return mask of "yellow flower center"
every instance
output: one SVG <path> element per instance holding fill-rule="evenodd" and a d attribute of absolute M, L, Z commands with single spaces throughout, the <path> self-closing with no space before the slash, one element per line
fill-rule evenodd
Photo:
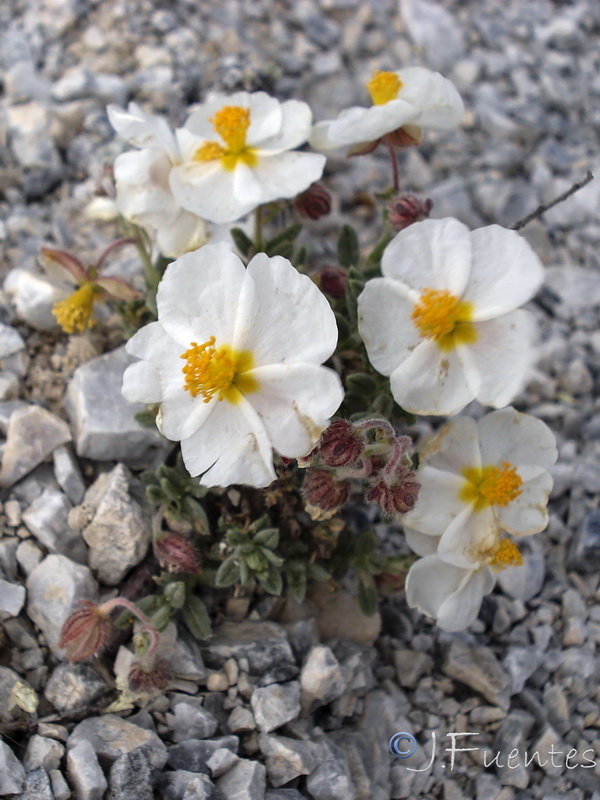
<path fill-rule="evenodd" d="M 72 294 L 63 300 L 55 303 L 52 308 L 52 312 L 63 331 L 69 334 L 85 332 L 88 328 L 92 328 L 95 323 L 93 316 L 93 306 L 98 290 L 92 283 L 85 282 Z"/>
<path fill-rule="evenodd" d="M 506 506 L 521 494 L 522 478 L 518 475 L 516 467 L 507 462 L 503 462 L 501 467 L 493 465 L 480 468 L 466 468 L 461 471 L 466 481 L 459 493 L 459 498 L 469 504 L 473 503 L 477 512 L 491 505 L 500 506 Z"/>
<path fill-rule="evenodd" d="M 477 339 L 477 331 L 472 322 L 473 304 L 460 299 L 446 290 L 437 290 L 425 287 L 410 316 L 422 337 L 433 339 L 442 351 L 448 351 L 453 349 L 459 344 L 473 344 Z"/>
<path fill-rule="evenodd" d="M 220 159 L 224 169 L 232 171 L 240 160 L 250 167 L 255 166 L 258 160 L 255 150 L 246 146 L 246 134 L 250 124 L 250 109 L 236 106 L 225 106 L 217 112 L 213 118 L 209 120 L 212 124 L 215 131 L 226 145 L 224 146 L 214 141 L 207 141 L 198 148 L 193 156 L 196 161 L 208 161 Z"/>
<path fill-rule="evenodd" d="M 523 559 L 521 554 L 516 544 L 507 538 L 502 538 L 499 543 L 498 546 L 489 562 L 489 566 L 496 572 L 509 567 L 522 565 Z"/>
<path fill-rule="evenodd" d="M 373 77 L 366 85 L 374 105 L 382 105 L 387 103 L 392 100 L 396 99 L 403 86 L 403 84 L 395 72 L 387 71 L 376 71 Z"/>
<path fill-rule="evenodd" d="M 191 347 L 180 356 L 187 362 L 182 369 L 184 376 L 184 389 L 194 397 L 201 395 L 206 404 L 216 395 L 219 401 L 225 399 L 234 404 L 238 402 L 241 394 L 247 394 L 258 390 L 259 386 L 258 381 L 247 373 L 253 366 L 254 357 L 250 351 L 235 351 L 227 344 L 215 349 L 215 337 L 214 336 L 202 344 L 191 342 Z"/>

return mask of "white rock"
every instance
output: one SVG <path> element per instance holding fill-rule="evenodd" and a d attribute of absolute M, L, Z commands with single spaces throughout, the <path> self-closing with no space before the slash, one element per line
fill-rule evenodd
<path fill-rule="evenodd" d="M 20 612 L 25 602 L 25 596 L 26 594 L 25 587 L 19 584 L 10 582 L 0 578 L 0 619 L 7 617 L 16 617 Z"/>
<path fill-rule="evenodd" d="M 18 316 L 30 325 L 38 330 L 50 330 L 57 329 L 57 322 L 52 313 L 53 304 L 65 298 L 69 292 L 55 285 L 42 275 L 25 269 L 13 269 L 8 275 L 4 284 L 4 288 L 14 304 Z"/>
<path fill-rule="evenodd" d="M 25 348 L 25 343 L 22 337 L 18 331 L 12 327 L 1 322 L 0 323 L 0 360 L 16 353 Z"/>
<path fill-rule="evenodd" d="M 48 457 L 56 447 L 69 441 L 71 437 L 69 428 L 65 422 L 50 412 L 38 406 L 32 405 L 16 409 L 11 416 L 8 424 L 7 437 L 0 475 L 0 486 L 10 486 L 26 475 Z"/>

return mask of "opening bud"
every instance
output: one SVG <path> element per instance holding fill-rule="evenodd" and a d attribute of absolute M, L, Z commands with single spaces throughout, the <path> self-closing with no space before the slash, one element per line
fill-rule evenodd
<path fill-rule="evenodd" d="M 323 462 L 329 467 L 340 467 L 354 464 L 361 458 L 364 448 L 364 442 L 363 438 L 353 425 L 348 420 L 340 419 L 332 422 L 322 435 L 318 452 Z"/>
<path fill-rule="evenodd" d="M 406 513 L 414 508 L 418 498 L 420 486 L 413 471 L 401 466 L 397 466 L 391 475 L 380 474 L 366 494 L 366 501 L 377 503 L 385 513 L 391 516 L 401 513 Z"/>
<path fill-rule="evenodd" d="M 63 626 L 58 644 L 58 647 L 65 650 L 69 662 L 75 662 L 82 661 L 97 655 L 104 650 L 110 641 L 114 627 L 107 610 L 91 601 L 84 600 L 80 602 L 83 607 L 69 616 Z"/>
<path fill-rule="evenodd" d="M 132 661 L 127 680 L 129 690 L 137 694 L 151 694 L 165 691 L 168 686 L 172 676 L 171 670 L 167 662 L 162 659 L 153 660 L 147 660 L 141 659 Z"/>
<path fill-rule="evenodd" d="M 331 196 L 321 183 L 317 182 L 310 186 L 294 200 L 293 205 L 297 213 L 302 217 L 316 220 L 329 214 L 331 210 Z"/>
<path fill-rule="evenodd" d="M 412 195 L 405 195 L 392 200 L 388 205 L 388 215 L 389 221 L 395 231 L 399 232 L 416 222 L 428 218 L 434 203 L 429 198 L 421 200 Z"/>
<path fill-rule="evenodd" d="M 345 288 L 347 280 L 347 276 L 343 269 L 337 266 L 325 266 L 320 271 L 318 275 L 318 283 L 322 291 L 327 295 L 333 299 L 342 299 L 345 295 Z"/>
<path fill-rule="evenodd" d="M 170 532 L 156 537 L 153 543 L 154 552 L 162 568 L 171 573 L 182 573 L 195 574 L 201 571 L 199 555 L 191 541 L 181 534 Z"/>
<path fill-rule="evenodd" d="M 339 481 L 331 471 L 309 468 L 306 472 L 302 488 L 302 493 L 305 500 L 305 508 L 313 520 L 323 520 L 328 519 L 334 515 L 348 499 L 350 491 L 350 484 L 348 480 Z"/>

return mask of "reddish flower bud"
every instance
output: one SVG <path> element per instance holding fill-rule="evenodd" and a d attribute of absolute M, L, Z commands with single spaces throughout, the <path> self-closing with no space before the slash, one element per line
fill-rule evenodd
<path fill-rule="evenodd" d="M 170 532 L 156 538 L 153 544 L 154 552 L 162 568 L 171 573 L 186 573 L 195 574 L 201 571 L 199 555 L 191 541 L 181 534 Z"/>
<path fill-rule="evenodd" d="M 127 680 L 129 690 L 138 694 L 151 694 L 165 691 L 168 686 L 172 676 L 171 670 L 167 662 L 161 659 L 154 661 L 134 660 L 131 665 Z"/>
<path fill-rule="evenodd" d="M 392 596 L 398 593 L 404 589 L 406 580 L 406 573 L 392 573 L 382 572 L 374 577 L 377 589 L 385 595 Z"/>
<path fill-rule="evenodd" d="M 399 465 L 394 471 L 393 475 L 386 478 L 380 476 L 372 485 L 365 497 L 367 501 L 376 503 L 389 515 L 408 512 L 414 507 L 418 498 L 420 486 L 414 472 Z"/>
<path fill-rule="evenodd" d="M 319 448 L 319 454 L 324 463 L 331 467 L 340 467 L 356 463 L 363 453 L 364 441 L 353 425 L 345 419 L 339 419 L 332 422 L 322 435 Z"/>
<path fill-rule="evenodd" d="M 340 481 L 336 479 L 334 473 L 324 470 L 309 468 L 306 472 L 302 488 L 302 493 L 305 500 L 305 507 L 313 520 L 323 520 L 332 517 L 347 500 L 350 492 L 350 482 L 346 480 Z"/>
<path fill-rule="evenodd" d="M 80 602 L 83 608 L 71 614 L 65 622 L 62 629 L 58 647 L 66 650 L 67 658 L 72 662 L 82 661 L 98 654 L 109 644 L 114 627 L 108 612 L 104 611 L 102 607 L 90 601 L 84 600 Z"/>
<path fill-rule="evenodd" d="M 331 210 L 331 196 L 321 183 L 316 182 L 310 186 L 294 200 L 293 204 L 296 211 L 300 216 L 314 220 L 316 220 L 329 214 Z"/>
<path fill-rule="evenodd" d="M 429 198 L 421 200 L 412 195 L 405 195 L 391 201 L 388 205 L 388 209 L 389 221 L 395 231 L 400 231 L 406 228 L 415 222 L 420 221 L 428 217 L 432 208 L 433 204 Z"/>
<path fill-rule="evenodd" d="M 347 280 L 347 276 L 343 269 L 337 266 L 325 266 L 320 271 L 318 275 L 318 283 L 321 289 L 325 294 L 334 299 L 342 299 L 345 295 L 345 288 Z"/>

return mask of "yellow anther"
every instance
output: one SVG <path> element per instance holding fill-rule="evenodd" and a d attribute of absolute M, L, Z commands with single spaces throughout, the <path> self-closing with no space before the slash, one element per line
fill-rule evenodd
<path fill-rule="evenodd" d="M 426 287 L 412 310 L 411 319 L 422 337 L 434 340 L 440 349 L 444 351 L 452 350 L 458 344 L 472 344 L 477 338 L 477 331 L 471 321 L 473 310 L 473 305 L 460 299 L 446 290 L 437 290 Z"/>
<path fill-rule="evenodd" d="M 503 462 L 501 467 L 497 466 L 486 466 L 480 469 L 476 468 L 464 468 L 462 473 L 466 480 L 460 492 L 459 496 L 463 501 L 475 504 L 475 510 L 479 511 L 488 506 L 506 506 L 521 494 L 522 480 L 514 466 L 507 462 Z"/>
<path fill-rule="evenodd" d="M 225 106 L 216 113 L 214 117 L 210 120 L 216 133 L 220 136 L 225 146 L 213 141 L 206 142 L 197 149 L 193 158 L 198 161 L 207 161 L 220 159 L 224 168 L 232 171 L 239 160 L 251 167 L 257 163 L 257 157 L 254 149 L 246 146 L 246 136 L 250 123 L 250 109 L 236 106 Z"/>
<path fill-rule="evenodd" d="M 206 404 L 216 395 L 219 401 L 225 399 L 233 403 L 237 402 L 240 393 L 247 394 L 258 389 L 258 382 L 252 377 L 246 374 L 253 367 L 253 357 L 250 351 L 235 351 L 227 344 L 215 349 L 215 336 L 200 345 L 193 341 L 190 348 L 180 356 L 187 364 L 181 369 L 184 375 L 184 389 L 194 397 L 201 395 Z"/>
<path fill-rule="evenodd" d="M 523 559 L 518 547 L 512 541 L 507 538 L 503 538 L 499 543 L 497 548 L 490 561 L 488 562 L 490 567 L 496 572 L 509 567 L 522 565 Z"/>
<path fill-rule="evenodd" d="M 93 284 L 85 282 L 73 294 L 61 301 L 54 303 L 52 312 L 61 328 L 68 334 L 81 333 L 94 326 L 95 322 L 93 315 L 93 306 L 98 290 Z"/>
<path fill-rule="evenodd" d="M 395 72 L 387 71 L 376 71 L 373 77 L 366 85 L 374 105 L 382 105 L 396 99 L 403 86 L 403 84 Z"/>

